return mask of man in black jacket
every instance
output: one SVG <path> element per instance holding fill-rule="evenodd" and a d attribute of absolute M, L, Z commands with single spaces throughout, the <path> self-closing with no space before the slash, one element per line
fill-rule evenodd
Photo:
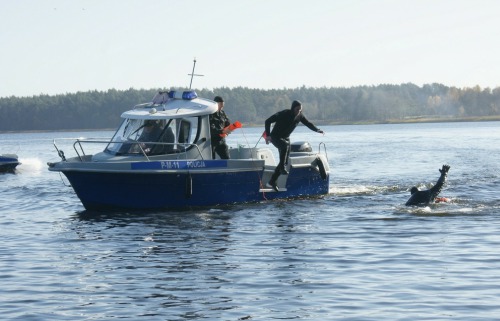
<path fill-rule="evenodd" d="M 230 121 L 223 109 L 224 107 L 224 100 L 219 96 L 214 97 L 214 101 L 218 103 L 218 111 L 217 111 L 209 116 L 210 122 L 210 128 L 212 151 L 212 158 L 215 159 L 217 153 L 221 159 L 229 159 L 229 150 L 225 140 L 225 136 L 230 133 L 224 128 L 230 125 Z"/>
<path fill-rule="evenodd" d="M 324 134 L 324 132 L 311 123 L 302 113 L 302 103 L 296 99 L 292 104 L 290 109 L 283 110 L 274 114 L 265 121 L 265 136 L 266 144 L 272 143 L 279 150 L 279 163 L 268 184 L 268 186 L 273 188 L 275 191 L 279 191 L 276 181 L 281 174 L 286 175 L 289 173 L 285 168 L 288 158 L 290 147 L 290 135 L 294 130 L 298 124 L 300 122 L 313 131 Z M 272 123 L 275 123 L 271 132 L 270 127 Z"/>
<path fill-rule="evenodd" d="M 156 120 L 145 120 L 140 137 L 138 139 L 139 142 L 147 142 L 141 145 L 144 150 L 146 154 L 150 154 L 152 150 L 156 145 L 154 142 L 157 142 L 160 137 L 162 130 L 158 121 Z"/>
<path fill-rule="evenodd" d="M 442 188 L 446 180 L 447 174 L 450 168 L 450 165 L 443 165 L 440 170 L 441 174 L 436 184 L 432 188 L 427 190 L 419 191 L 417 187 L 412 187 L 411 192 L 411 196 L 405 205 L 408 206 L 414 205 L 419 206 L 426 206 L 433 202 L 441 191 Z"/>

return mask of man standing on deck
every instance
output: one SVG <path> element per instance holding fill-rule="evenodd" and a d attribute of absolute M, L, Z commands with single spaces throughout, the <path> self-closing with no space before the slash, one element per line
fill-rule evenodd
<path fill-rule="evenodd" d="M 265 121 L 265 138 L 266 144 L 272 143 L 279 150 L 279 163 L 274 172 L 267 186 L 272 188 L 277 192 L 279 191 L 277 184 L 277 179 L 281 174 L 285 175 L 289 174 L 285 167 L 287 162 L 290 148 L 290 135 L 294 130 L 298 124 L 300 122 L 313 131 L 323 134 L 325 133 L 309 121 L 307 119 L 302 113 L 302 104 L 299 100 L 294 100 L 290 109 L 283 110 L 274 114 Z M 271 132 L 270 129 L 271 123 L 275 123 Z"/>
<path fill-rule="evenodd" d="M 217 153 L 221 159 L 229 159 L 229 149 L 227 144 L 225 140 L 225 136 L 231 132 L 225 128 L 230 125 L 230 121 L 223 109 L 224 107 L 224 101 L 221 96 L 217 96 L 213 99 L 218 105 L 218 110 L 214 113 L 209 116 L 210 122 L 211 145 L 212 147 L 212 158 L 215 159 Z"/>

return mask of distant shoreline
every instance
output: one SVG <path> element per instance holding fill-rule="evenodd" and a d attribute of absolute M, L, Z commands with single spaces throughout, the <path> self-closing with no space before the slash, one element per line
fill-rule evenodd
<path fill-rule="evenodd" d="M 439 117 L 435 118 L 431 117 L 408 117 L 404 119 L 391 119 L 384 121 L 370 121 L 348 122 L 350 123 L 342 122 L 330 123 L 326 122 L 323 124 L 328 125 L 358 125 L 381 124 L 400 124 L 423 123 L 437 123 L 441 122 L 445 123 L 450 122 L 477 122 L 496 121 L 500 121 L 500 116 L 476 116 L 474 117 L 462 117 L 458 118 L 444 117 Z M 319 124 L 320 122 L 316 122 Z"/>
<path fill-rule="evenodd" d="M 405 119 L 393 119 L 382 121 L 354 121 L 350 122 L 344 121 L 333 121 L 315 120 L 311 120 L 314 124 L 319 126 L 332 125 L 361 125 L 384 124 L 400 124 L 423 123 L 437 123 L 441 122 L 445 123 L 452 122 L 477 122 L 496 121 L 500 121 L 500 116 L 485 116 L 481 117 L 477 116 L 478 117 L 463 117 L 459 118 L 441 117 L 434 118 L 428 117 L 409 117 Z M 247 124 L 246 127 L 256 127 L 261 126 L 256 124 Z"/>
<path fill-rule="evenodd" d="M 477 122 L 496 121 L 500 121 L 500 116 L 478 116 L 474 117 L 447 118 L 441 117 L 436 118 L 428 117 L 409 117 L 405 119 L 397 119 L 381 121 L 357 121 L 357 122 L 313 120 L 311 121 L 318 126 L 333 125 L 362 125 L 385 124 L 400 124 L 423 123 L 437 123 L 441 122 L 445 123 L 452 122 Z M 33 133 L 56 132 L 79 132 L 102 131 L 113 131 L 117 128 L 104 128 L 100 129 L 70 129 L 48 130 L 35 130 L 13 131 L 0 131 L 0 134 L 17 133 Z M 242 123 L 246 127 L 264 127 L 264 124 L 246 123 L 248 124 Z"/>

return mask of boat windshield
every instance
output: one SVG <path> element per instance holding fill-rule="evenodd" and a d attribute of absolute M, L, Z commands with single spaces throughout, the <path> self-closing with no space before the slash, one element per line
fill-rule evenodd
<path fill-rule="evenodd" d="M 125 119 L 112 138 L 105 151 L 117 155 L 126 155 L 141 154 L 154 155 L 176 153 L 183 151 L 187 148 L 194 142 L 198 133 L 198 117 L 191 117 L 179 119 Z"/>

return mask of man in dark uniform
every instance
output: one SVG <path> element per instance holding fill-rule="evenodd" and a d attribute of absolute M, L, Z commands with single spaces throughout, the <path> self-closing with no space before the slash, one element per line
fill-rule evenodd
<path fill-rule="evenodd" d="M 142 133 L 138 139 L 138 141 L 143 142 L 148 142 L 150 143 L 141 144 L 141 145 L 146 153 L 146 154 L 150 154 L 155 144 L 150 142 L 154 142 L 158 141 L 159 137 L 161 134 L 161 129 L 158 121 L 156 120 L 145 120 L 144 122 L 143 129 Z"/>
<path fill-rule="evenodd" d="M 300 122 L 313 131 L 324 134 L 324 132 L 311 123 L 302 113 L 302 103 L 296 99 L 292 104 L 290 109 L 283 110 L 274 114 L 265 121 L 265 136 L 266 144 L 272 143 L 279 150 L 279 163 L 268 184 L 268 186 L 273 188 L 275 191 L 279 191 L 276 182 L 278 178 L 281 174 L 286 175 L 289 173 L 285 168 L 288 158 L 290 147 L 290 135 L 294 130 L 298 124 Z M 275 123 L 271 132 L 270 127 L 272 123 Z"/>
<path fill-rule="evenodd" d="M 411 187 L 411 196 L 405 205 L 408 206 L 414 205 L 419 206 L 426 206 L 433 202 L 439 194 L 446 180 L 447 174 L 450 168 L 450 165 L 443 165 L 440 170 L 441 174 L 436 184 L 432 188 L 427 190 L 419 191 L 417 187 Z"/>
<path fill-rule="evenodd" d="M 224 128 L 230 125 L 230 121 L 227 116 L 223 109 L 224 107 L 224 100 L 219 96 L 214 97 L 214 101 L 218 103 L 218 111 L 210 115 L 210 130 L 211 138 L 212 154 L 212 158 L 215 159 L 217 153 L 221 159 L 229 159 L 229 150 L 225 140 L 225 136 L 231 132 Z"/>

